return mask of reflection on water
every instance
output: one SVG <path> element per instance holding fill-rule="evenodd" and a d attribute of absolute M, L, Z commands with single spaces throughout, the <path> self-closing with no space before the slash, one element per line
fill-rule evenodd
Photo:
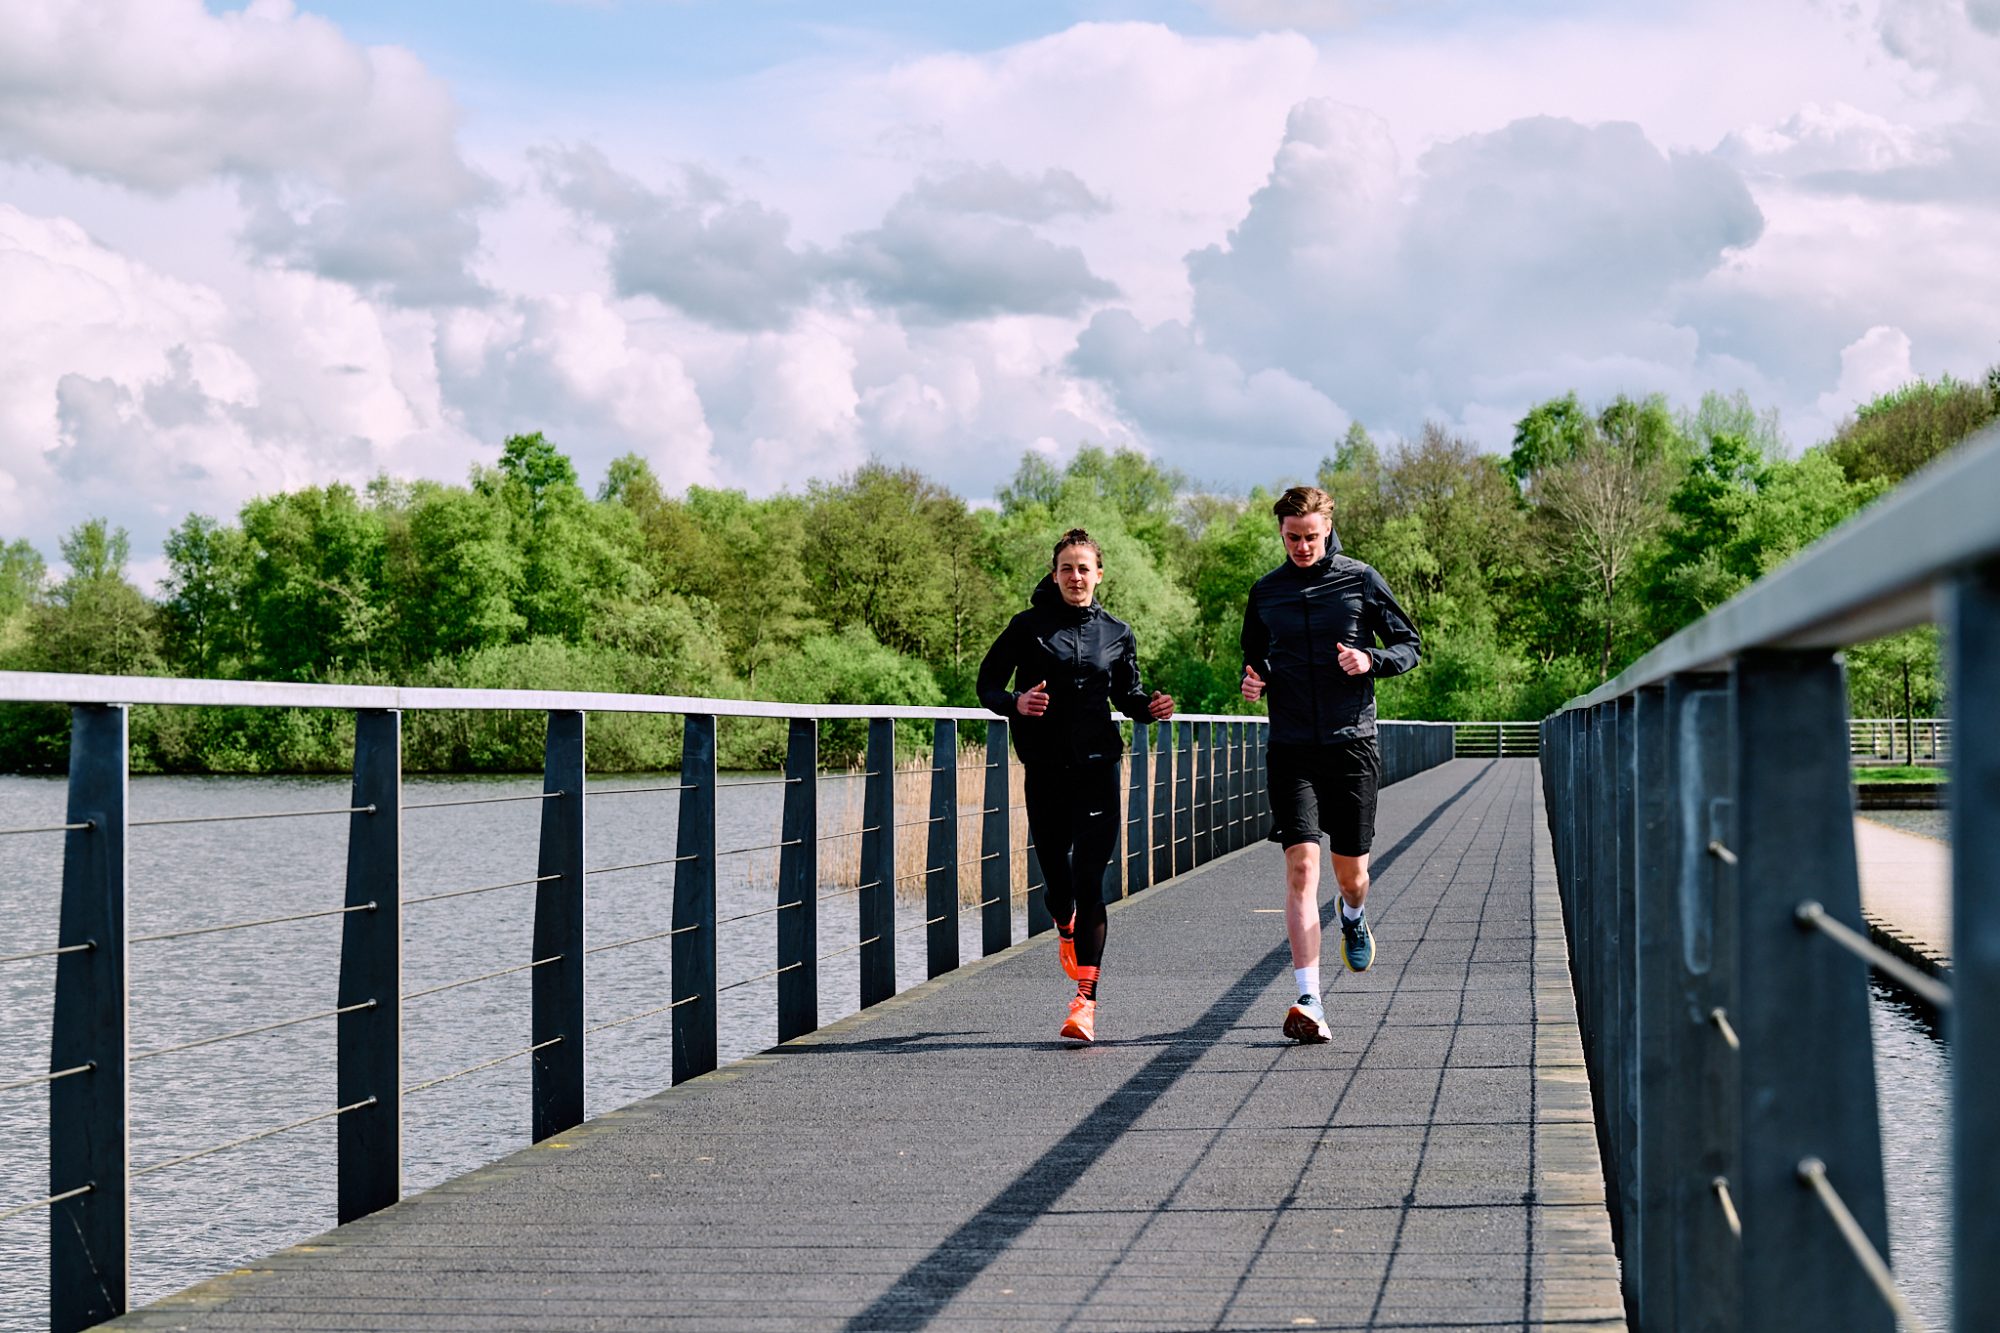
<path fill-rule="evenodd" d="M 132 1191 L 134 1305 L 321 1231 L 334 1223 L 334 1121 L 327 1121 L 135 1180 Z M 346 817 L 334 816 L 132 829 L 129 840 L 129 933 L 135 936 L 340 907 L 344 895 Z M 338 968 L 339 918 L 325 918 L 130 946 L 130 1050 L 144 1051 L 333 1008 Z M 131 1159 L 135 1170 L 335 1106 L 334 1024 L 328 1020 L 135 1062 L 131 1071 Z M 404 1103 L 404 1191 L 412 1193 L 527 1145 L 529 1063 L 518 1059 L 408 1096 Z M 521 800 L 404 813 L 405 898 L 528 879 L 536 873 L 540 802 Z M 531 958 L 532 884 L 404 907 L 404 993 L 525 963 Z M 403 1079 L 406 1088 L 528 1046 L 531 973 L 521 972 L 410 1001 L 404 1006 Z M 346 778 L 134 777 L 129 801 L 132 820 L 345 808 L 350 795 Z M 0 956 L 54 945 L 63 847 L 59 834 L 0 838 Z M 589 1036 L 586 1113 L 594 1116 L 662 1089 L 670 1082 L 671 1018 L 666 1013 Z M 622 866 L 674 856 L 677 796 L 641 791 L 591 802 L 587 866 Z M 47 1069 L 54 960 L 0 965 L 0 1084 Z M 671 927 L 671 864 L 587 878 L 589 948 L 658 934 Z M 667 1004 L 670 939 L 593 952 L 587 963 L 587 1023 L 593 1026 Z M 0 1209 L 47 1195 L 45 1089 L 0 1093 Z M 0 1330 L 45 1327 L 47 1221 L 33 1213 L 0 1224 Z M 783 786 L 725 775 L 717 806 L 719 849 L 776 843 Z M 765 978 L 719 994 L 719 1057 L 725 1064 L 776 1042 L 775 980 Z M 775 914 L 718 925 L 718 980 L 722 986 L 775 967 Z M 773 905 L 777 851 L 723 857 L 718 866 L 719 919 Z M 0 776 L 0 829 L 61 822 L 64 780 Z M 540 777 L 407 778 L 406 805 L 539 793 Z M 897 899 L 899 985 L 924 979 L 922 881 L 918 878 Z M 821 1022 L 856 1009 L 858 953 L 850 949 L 820 964 Z M 821 783 L 821 834 L 859 826 L 859 782 L 830 778 Z M 818 944 L 822 955 L 856 942 L 856 894 L 821 901 Z M 852 883 L 853 837 L 825 844 L 823 889 Z M 673 787 L 678 775 L 619 775 L 591 788 Z M 961 959 L 980 956 L 980 913 L 960 914 Z M 922 867 L 921 828 L 898 835 Z M 976 848 L 976 813 L 960 832 Z M 1014 938 L 1026 933 L 1017 903 Z"/>
<path fill-rule="evenodd" d="M 1915 1314 L 1933 1331 L 1951 1327 L 1948 1318 L 1951 1262 L 1949 1053 L 1928 1013 L 1916 1007 L 1902 991 L 1877 983 L 1871 986 L 1871 1006 L 1892 1268 Z"/>

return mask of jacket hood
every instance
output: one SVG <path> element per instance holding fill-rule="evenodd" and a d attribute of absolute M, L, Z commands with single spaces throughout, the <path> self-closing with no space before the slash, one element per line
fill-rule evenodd
<path fill-rule="evenodd" d="M 1069 605 L 1052 576 L 1046 576 L 1038 581 L 1030 596 L 1030 606 L 1042 609 L 1067 612 L 1073 615 L 1082 615 L 1096 608 L 1095 600 L 1087 607 L 1080 608 Z"/>
<path fill-rule="evenodd" d="M 1306 572 L 1324 570 L 1333 558 L 1342 554 L 1343 550 L 1337 531 L 1329 527 L 1326 550 L 1322 557 L 1311 565 L 1302 568 L 1293 564 L 1288 555 L 1281 568 L 1302 574 Z"/>

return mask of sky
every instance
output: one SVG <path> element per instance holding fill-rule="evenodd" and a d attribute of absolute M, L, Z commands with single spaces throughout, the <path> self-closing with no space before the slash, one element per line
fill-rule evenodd
<path fill-rule="evenodd" d="M 515 432 L 546 431 L 594 488 L 612 458 L 637 452 L 667 484 L 796 491 L 874 460 L 915 467 L 976 503 L 995 494 L 1030 449 L 1060 464 L 1084 443 L 1136 448 L 1220 490 L 1308 478 L 1354 421 L 1391 443 L 1435 422 L 1501 452 L 1523 410 L 1550 396 L 1749 394 L 1796 450 L 1822 440 L 1861 402 L 1918 376 L 1980 376 L 2000 352 L 2000 0 L 1709 0 L 1641 5 L 1583 0 L 1013 0 L 509 0 L 415 5 L 389 0 L 8 0 L 0 77 L 0 542 L 26 537 L 56 563 L 58 537 L 91 516 L 126 527 L 142 581 L 162 575 L 161 541 L 191 511 L 228 519 L 258 494 L 380 474 L 461 481 Z"/>

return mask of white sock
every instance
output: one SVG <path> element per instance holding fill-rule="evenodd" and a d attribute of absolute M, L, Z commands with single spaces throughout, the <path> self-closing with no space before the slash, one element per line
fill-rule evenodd
<path fill-rule="evenodd" d="M 1343 901 L 1341 911 L 1343 919 L 1350 922 L 1359 920 L 1363 914 L 1363 909 L 1350 906 Z"/>
<path fill-rule="evenodd" d="M 1298 967 L 1294 969 L 1295 980 L 1300 994 L 1318 996 L 1320 992 L 1320 967 L 1316 964 L 1305 967 Z"/>

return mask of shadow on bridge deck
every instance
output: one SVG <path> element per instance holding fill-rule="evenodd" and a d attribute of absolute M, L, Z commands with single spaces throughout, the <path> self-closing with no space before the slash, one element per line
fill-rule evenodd
<path fill-rule="evenodd" d="M 1118 905 L 1113 912 L 1096 1047 L 1078 1050 L 1055 1038 L 1068 994 L 1050 934 L 906 993 L 804 1039 L 633 1105 L 350 1225 L 125 1317 L 124 1327 L 222 1329 L 648 1328 L 1622 1329 L 1613 1257 L 1533 760 L 1459 760 L 1384 790 L 1370 908 L 1379 954 L 1370 973 L 1350 976 L 1327 954 L 1331 1045 L 1297 1048 L 1277 1030 L 1293 991 L 1279 907 L 1283 864 L 1275 847 L 1260 844 Z"/>

